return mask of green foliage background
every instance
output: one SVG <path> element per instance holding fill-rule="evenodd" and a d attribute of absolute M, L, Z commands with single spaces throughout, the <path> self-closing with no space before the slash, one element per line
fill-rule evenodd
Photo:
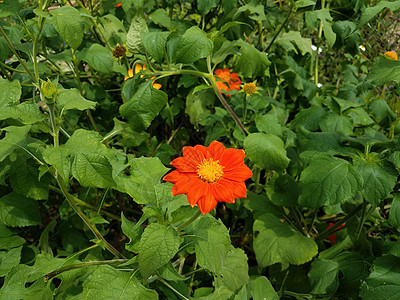
<path fill-rule="evenodd" d="M 0 299 L 375 299 L 397 299 L 400 292 L 399 273 L 400 251 L 400 199 L 399 192 L 400 148 L 399 101 L 400 63 L 383 56 L 384 51 L 397 50 L 400 1 L 336 0 L 261 1 L 257 0 L 159 0 L 95 1 L 5 0 L 0 2 L 0 246 Z M 162 181 L 172 159 L 181 155 L 183 146 L 206 145 L 217 139 L 227 147 L 242 148 L 246 153 L 245 163 L 253 170 L 253 177 L 247 181 L 248 197 L 233 204 L 220 203 L 210 214 L 198 216 L 198 209 L 190 207 L 185 195 L 171 196 L 171 184 Z M 223 95 L 217 89 L 213 75 L 218 68 L 237 72 L 243 84 L 254 82 L 258 93 L 250 94 L 235 90 Z M 148 68 L 125 80 L 137 63 Z M 126 47 L 127 53 L 117 54 L 121 46 Z M 160 90 L 153 87 L 154 80 L 162 86 Z"/>

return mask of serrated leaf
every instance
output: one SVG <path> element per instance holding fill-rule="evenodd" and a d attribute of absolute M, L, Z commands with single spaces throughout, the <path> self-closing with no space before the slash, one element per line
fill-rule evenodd
<path fill-rule="evenodd" d="M 333 47 L 334 44 L 336 40 L 336 34 L 333 32 L 332 27 L 332 21 L 333 19 L 330 14 L 329 9 L 325 8 L 323 9 L 311 11 L 307 11 L 305 14 L 306 23 L 311 27 L 316 25 L 318 19 L 322 22 L 322 26 L 324 34 L 325 37 L 329 46 L 329 47 Z"/>
<path fill-rule="evenodd" d="M 251 14 L 245 17 L 248 17 L 256 21 L 262 21 L 266 20 L 266 16 L 264 11 L 265 9 L 264 5 L 261 4 L 257 5 L 256 5 L 252 3 L 248 3 L 248 4 L 241 6 L 236 12 L 233 18 L 235 19 L 240 13 L 247 11 Z"/>
<path fill-rule="evenodd" d="M 147 53 L 148 53 L 158 62 L 162 62 L 165 56 L 166 50 L 166 45 L 168 37 L 170 34 L 170 32 L 142 32 L 141 35 L 141 39 L 144 47 Z"/>
<path fill-rule="evenodd" d="M 63 146 L 58 146 L 60 147 L 50 147 L 43 150 L 42 154 L 44 159 L 46 163 L 53 166 L 64 180 L 64 182 L 67 182 L 69 178 L 71 171 L 71 165 L 72 159 L 71 159 L 69 151 Z"/>
<path fill-rule="evenodd" d="M 65 145 L 66 150 L 73 155 L 72 174 L 80 183 L 82 185 L 90 187 L 94 187 L 105 188 L 116 184 L 113 179 L 112 167 L 108 157 L 109 153 L 105 145 L 101 143 L 102 138 L 97 132 L 80 129 L 74 132 Z"/>
<path fill-rule="evenodd" d="M 280 263 L 284 266 L 291 264 L 298 265 L 303 264 L 311 260 L 318 252 L 318 247 L 314 240 L 306 237 L 286 223 L 282 223 L 277 217 L 269 213 L 266 213 L 256 219 L 253 226 L 253 230 L 256 234 L 254 240 L 253 245 L 259 267 L 265 267 L 276 263 Z"/>
<path fill-rule="evenodd" d="M 245 77 L 252 77 L 259 76 L 263 77 L 269 75 L 268 70 L 268 66 L 271 64 L 265 52 L 261 52 L 257 49 L 250 45 L 242 41 L 236 45 L 241 46 L 241 54 L 235 67 L 235 70 L 237 70 Z"/>
<path fill-rule="evenodd" d="M 247 256 L 242 249 L 234 248 L 232 247 L 228 252 L 224 260 L 221 272 L 218 273 L 216 278 L 214 282 L 215 287 L 224 286 L 228 287 L 231 291 L 236 293 L 243 285 L 247 284 L 249 280 L 248 269 Z"/>
<path fill-rule="evenodd" d="M 196 26 L 193 26 L 186 31 L 183 35 L 179 43 L 177 54 L 176 56 L 177 62 L 185 63 L 189 64 L 194 62 L 211 54 L 213 48 L 213 44 L 203 31 Z"/>
<path fill-rule="evenodd" d="M 10 173 L 10 180 L 13 190 L 26 197 L 31 198 L 37 200 L 46 200 L 48 197 L 48 189 L 49 191 L 48 183 L 43 180 L 41 181 L 38 180 L 39 176 L 39 172 L 36 165 L 33 166 L 28 162 L 21 157 L 13 163 L 12 162 Z"/>
<path fill-rule="evenodd" d="M 17 235 L 17 233 L 12 230 L 8 228 L 4 225 L 0 223 L 0 250 L 9 250 L 13 248 L 18 247 L 24 244 L 25 240 L 21 237 Z"/>
<path fill-rule="evenodd" d="M 324 155 L 318 155 L 313 157 L 308 167 L 301 172 L 300 182 L 300 186 L 302 190 L 302 194 L 300 195 L 299 202 L 302 205 L 313 208 L 317 208 L 326 205 L 333 205 L 344 202 L 353 198 L 362 187 L 363 179 L 359 173 L 345 160 Z"/>
<path fill-rule="evenodd" d="M 385 8 L 387 8 L 391 10 L 391 11 L 395 11 L 399 10 L 400 6 L 400 1 L 386 2 L 388 1 L 380 1 L 377 5 L 366 8 L 363 12 L 358 24 L 357 28 L 360 28 L 366 24 L 374 17 L 378 14 Z"/>
<path fill-rule="evenodd" d="M 138 244 L 140 240 L 140 237 L 143 231 L 141 225 L 140 227 L 140 223 L 136 223 L 128 220 L 124 215 L 125 214 L 121 213 L 121 217 L 122 221 L 121 228 L 124 234 L 129 238 L 129 243 L 125 244 L 125 248 L 130 251 L 134 252 L 138 252 Z"/>
<path fill-rule="evenodd" d="M 14 267 L 18 265 L 20 261 L 21 255 L 22 245 L 21 247 L 13 248 L 8 251 L 4 252 L 5 251 L 0 251 L 0 277 L 7 275 L 8 272 Z"/>
<path fill-rule="evenodd" d="M 143 278 L 147 278 L 156 271 L 156 270 L 164 265 L 172 259 L 178 250 L 180 243 L 179 237 L 176 231 L 171 227 L 157 223 L 153 223 L 146 227 L 141 237 L 138 247 L 139 251 L 138 258 L 139 268 Z"/>
<path fill-rule="evenodd" d="M 39 225 L 41 222 L 41 216 L 38 205 L 37 201 L 30 199 L 16 193 L 16 192 L 12 192 L 0 198 L 0 222 L 7 226 L 15 227 L 19 227 Z"/>
<path fill-rule="evenodd" d="M 338 279 L 339 271 L 339 267 L 338 263 L 330 260 L 317 258 L 312 262 L 310 271 L 308 274 L 309 279 L 312 286 L 311 294 L 331 294 L 335 293 L 338 287 L 339 283 L 339 277 Z"/>
<path fill-rule="evenodd" d="M 141 300 L 145 299 L 152 300 L 158 300 L 158 295 L 156 291 L 145 288 L 131 273 L 120 271 L 109 266 L 100 266 L 83 282 L 83 293 L 82 295 L 83 299 L 112 300 Z"/>
<path fill-rule="evenodd" d="M 213 8 L 217 6 L 218 2 L 218 0 L 197 0 L 197 7 L 201 15 L 205 15 Z"/>
<path fill-rule="evenodd" d="M 111 50 L 102 46 L 98 44 L 92 44 L 88 50 L 82 53 L 81 54 L 80 58 L 86 62 L 92 67 L 96 70 L 104 73 L 108 73 L 112 72 L 113 64 L 113 58 Z"/>
<path fill-rule="evenodd" d="M 377 206 L 381 201 L 387 197 L 394 187 L 397 181 L 397 175 L 395 171 L 390 168 L 384 168 L 382 164 L 375 162 L 369 162 L 361 159 L 357 159 L 354 164 L 354 169 L 363 177 L 364 185 L 363 189 L 363 193 L 365 200 L 375 206 Z"/>
<path fill-rule="evenodd" d="M 311 56 L 312 52 L 312 42 L 310 38 L 306 38 L 302 37 L 299 31 L 291 31 L 283 33 L 279 38 L 277 38 L 275 42 L 288 52 L 292 50 L 297 54 L 299 49 L 301 53 L 303 55 L 309 53 Z"/>
<path fill-rule="evenodd" d="M 148 32 L 148 28 L 146 22 L 146 21 L 143 16 L 135 16 L 132 20 L 128 31 L 127 38 L 127 42 L 126 44 L 129 51 L 133 53 L 141 52 L 142 48 L 142 44 L 141 33 L 146 32 Z"/>
<path fill-rule="evenodd" d="M 324 132 L 333 132 L 331 133 L 338 132 L 342 133 L 345 135 L 350 135 L 353 131 L 353 125 L 349 118 L 345 116 L 341 115 L 337 115 L 332 113 L 327 113 L 321 120 L 319 125 L 320 125 L 321 130 Z"/>
<path fill-rule="evenodd" d="M 167 94 L 162 91 L 152 88 L 152 82 L 148 80 L 148 82 L 141 84 L 136 92 L 131 99 L 127 102 L 120 106 L 120 112 L 122 116 L 128 119 L 130 125 L 132 129 L 138 131 L 142 131 L 149 127 L 154 118 L 158 115 L 161 110 L 166 104 L 168 99 Z"/>
<path fill-rule="evenodd" d="M 14 151 L 14 150 L 19 149 L 24 145 L 25 145 L 27 140 L 27 136 L 31 128 L 31 126 L 8 126 L 10 127 L 2 128 L 2 130 L 6 131 L 6 134 L 4 138 L 0 140 L 0 161 L 3 161 L 8 155 Z"/>
<path fill-rule="evenodd" d="M 271 134 L 257 133 L 252 133 L 247 136 L 244 142 L 244 148 L 249 159 L 258 166 L 263 169 L 270 170 L 275 170 L 279 172 L 285 169 L 288 165 L 290 161 L 286 156 L 286 152 L 283 141 L 279 138 Z"/>
<path fill-rule="evenodd" d="M 59 106 L 65 110 L 77 109 L 78 110 L 94 109 L 97 103 L 92 101 L 87 100 L 83 97 L 81 95 L 78 89 L 67 89 L 69 90 L 64 90 L 60 92 L 58 96 L 57 103 Z"/>
<path fill-rule="evenodd" d="M 196 257 L 199 265 L 214 273 L 218 273 L 222 272 L 222 269 L 226 255 L 231 247 L 229 233 L 225 226 L 219 221 L 218 221 L 209 215 L 204 215 L 193 223 L 188 231 L 188 233 L 193 235 L 193 239 L 195 246 Z"/>
<path fill-rule="evenodd" d="M 377 57 L 376 59 L 370 68 L 367 77 L 367 79 L 377 85 L 383 85 L 389 82 L 393 82 L 400 83 L 400 61 L 393 60 L 382 57 Z"/>
<path fill-rule="evenodd" d="M 51 12 L 52 16 L 52 23 L 55 28 L 67 45 L 76 50 L 82 42 L 84 35 L 84 21 L 79 11 L 71 6 L 63 6 Z"/>
<path fill-rule="evenodd" d="M 399 299 L 400 295 L 400 258 L 392 255 L 383 255 L 383 256 L 376 258 L 373 264 L 374 266 L 374 270 L 364 282 L 361 286 L 360 292 L 360 296 L 365 300 L 374 300 L 379 299 L 394 300 Z"/>

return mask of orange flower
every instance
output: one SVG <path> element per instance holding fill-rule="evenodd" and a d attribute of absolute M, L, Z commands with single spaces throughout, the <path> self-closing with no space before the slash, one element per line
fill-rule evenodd
<path fill-rule="evenodd" d="M 177 169 L 166 175 L 163 179 L 174 184 L 172 191 L 173 196 L 181 194 L 186 194 L 190 205 L 193 207 L 197 204 L 202 214 L 206 214 L 212 210 L 216 205 L 218 201 L 232 203 L 238 198 L 245 198 L 247 190 L 244 181 L 252 176 L 252 172 L 244 163 L 245 152 L 243 150 L 230 148 L 226 150 L 223 144 L 217 141 L 214 141 L 207 147 L 198 144 L 194 147 L 183 147 L 183 156 L 175 159 L 170 164 Z"/>
<path fill-rule="evenodd" d="M 135 67 L 135 74 L 139 73 L 141 71 L 145 71 L 147 69 L 145 63 L 142 67 L 140 64 L 136 64 Z M 133 71 L 133 69 L 129 69 L 128 72 L 128 76 L 125 76 L 124 80 L 126 80 L 134 76 Z M 152 85 L 154 88 L 159 90 L 162 86 L 161 84 L 153 82 Z M 157 77 L 155 76 L 150 79 L 152 80 Z M 144 75 L 140 75 L 140 78 L 143 78 Z"/>
<path fill-rule="evenodd" d="M 332 240 L 331 241 L 334 245 L 335 241 L 335 234 L 333 234 L 331 235 L 326 239 Z M 345 225 L 346 224 L 341 224 L 337 230 L 339 230 L 343 229 L 343 228 Z M 329 223 L 329 226 L 326 228 L 328 229 L 334 225 L 334 223 Z"/>
<path fill-rule="evenodd" d="M 226 68 L 222 69 L 218 69 L 215 71 L 215 75 L 217 75 L 219 79 L 223 80 L 221 81 L 216 81 L 217 86 L 220 91 L 225 90 L 223 91 L 240 90 L 240 87 L 241 81 L 237 74 L 238 73 L 230 73 L 230 70 Z M 225 96 L 230 96 L 232 95 L 225 94 Z"/>
<path fill-rule="evenodd" d="M 394 60 L 398 60 L 398 56 L 396 52 L 394 51 L 388 51 L 384 53 L 384 56 L 389 59 Z"/>
<path fill-rule="evenodd" d="M 122 4 L 120 3 L 118 3 L 115 5 L 117 8 L 122 6 Z"/>

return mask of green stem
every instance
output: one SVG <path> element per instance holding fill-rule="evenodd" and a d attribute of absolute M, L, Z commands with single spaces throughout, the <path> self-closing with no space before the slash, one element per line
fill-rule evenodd
<path fill-rule="evenodd" d="M 71 196 L 73 199 L 78 205 L 86 207 L 91 209 L 94 211 L 98 210 L 97 209 L 96 207 L 72 195 Z M 121 222 L 121 218 L 118 216 L 103 209 L 100 209 L 101 214 L 105 215 L 117 221 Z M 62 191 L 58 188 L 51 185 L 49 185 L 49 188 L 54 191 L 60 194 L 62 194 Z"/>
<path fill-rule="evenodd" d="M 158 276 L 157 275 L 157 280 L 159 280 L 161 282 L 174 292 L 183 299 L 185 300 L 189 300 L 189 298 L 188 298 L 183 295 L 177 290 L 173 287 L 166 281 L 162 278 Z"/>
<path fill-rule="evenodd" d="M 34 69 L 34 72 L 37 79 L 39 79 L 39 71 L 37 59 L 38 48 L 38 44 L 40 35 L 43 28 L 44 20 L 42 16 L 39 16 L 38 25 L 38 31 L 35 35 L 35 37 L 33 43 L 33 52 L 32 57 Z"/>
<path fill-rule="evenodd" d="M 59 174 L 54 174 L 58 184 L 64 196 L 68 202 L 69 204 L 78 215 L 90 229 L 97 239 L 103 241 L 106 248 L 113 254 L 117 257 L 122 258 L 126 258 L 110 244 L 105 239 L 95 225 L 90 220 L 80 209 L 77 205 L 75 201 L 73 196 L 69 193 L 62 179 Z"/>
<path fill-rule="evenodd" d="M 357 239 L 358 239 L 360 235 L 366 218 L 367 213 L 367 203 L 364 198 L 362 206 L 361 217 L 358 225 L 357 232 Z"/>
<path fill-rule="evenodd" d="M 46 282 L 63 272 L 67 271 L 81 268 L 85 268 L 93 266 L 102 265 L 121 264 L 126 262 L 130 260 L 128 259 L 113 259 L 115 260 L 99 261 L 93 261 L 74 264 L 62 267 L 51 272 L 46 274 L 44 277 L 44 281 Z"/>
<path fill-rule="evenodd" d="M 198 210 L 191 218 L 184 223 L 177 227 L 176 229 L 177 231 L 181 231 L 184 228 L 189 225 L 198 218 L 201 214 L 200 210 Z"/>
<path fill-rule="evenodd" d="M 19 55 L 16 50 L 13 46 L 11 42 L 8 38 L 2 27 L 0 25 L 0 32 L 5 39 L 8 45 L 20 63 L 24 68 L 28 74 L 37 85 L 39 82 L 38 78 L 36 78 Z"/>
<path fill-rule="evenodd" d="M 318 235 L 315 239 L 316 241 L 320 241 L 331 235 L 331 234 L 343 224 L 358 213 L 359 213 L 363 206 L 363 203 L 358 206 L 346 216 L 342 219 L 337 222 L 331 227 L 327 229 Z"/>
<path fill-rule="evenodd" d="M 95 28 L 97 32 L 100 36 L 102 41 L 101 41 L 108 49 L 112 50 L 112 49 L 104 35 L 102 31 L 97 23 L 92 17 L 90 13 L 80 0 L 76 0 L 76 2 L 86 13 L 89 17 L 90 20 Z"/>
<path fill-rule="evenodd" d="M 275 35 L 269 44 L 264 50 L 263 52 L 264 52 L 268 53 L 271 47 L 283 29 L 286 25 L 287 21 L 288 22 L 291 15 L 293 11 L 293 7 L 291 5 L 289 8 L 289 12 L 286 17 L 284 21 L 281 25 L 279 29 L 276 33 Z"/>
<path fill-rule="evenodd" d="M 255 181 L 254 192 L 257 193 L 258 193 L 258 189 L 260 184 L 260 180 L 261 170 L 259 167 L 256 167 L 254 174 L 255 172 Z"/>
<path fill-rule="evenodd" d="M 6 78 L 10 81 L 12 81 L 12 79 L 10 75 L 7 71 L 6 68 L 5 68 L 3 63 L 1 61 L 0 66 L 1 72 L 3 73 Z"/>

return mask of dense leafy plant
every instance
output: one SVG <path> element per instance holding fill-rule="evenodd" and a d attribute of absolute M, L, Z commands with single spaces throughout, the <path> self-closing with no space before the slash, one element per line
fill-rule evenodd
<path fill-rule="evenodd" d="M 389 50 L 395 50 L 398 41 L 390 34 L 379 39 L 380 33 L 397 26 L 400 1 L 388 2 L 321 0 L 275 1 L 243 0 L 131 0 L 127 1 L 61 0 L 0 0 L 0 120 L 0 299 L 360 299 L 396 299 L 400 292 L 400 245 L 398 241 L 400 226 L 400 197 L 398 191 L 400 160 L 399 90 L 400 64 L 394 55 L 382 55 Z M 191 165 L 191 186 L 175 182 L 184 176 L 186 165 L 196 161 L 185 156 L 194 149 L 206 154 L 203 165 Z M 229 175 L 230 180 L 213 189 L 210 197 L 208 188 Z M 243 195 L 244 182 L 247 178 L 247 197 L 231 201 Z M 227 148 L 223 158 L 216 149 Z"/>

